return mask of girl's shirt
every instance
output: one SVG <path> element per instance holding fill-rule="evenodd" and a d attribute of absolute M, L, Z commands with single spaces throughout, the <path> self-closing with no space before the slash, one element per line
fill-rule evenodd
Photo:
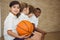
<path fill-rule="evenodd" d="M 18 21 L 17 22 L 17 17 L 10 12 L 6 18 L 4 22 L 4 40 L 13 40 L 15 38 L 7 34 L 8 29 L 9 30 L 13 30 L 12 31 L 17 34 L 16 30 L 16 26 Z"/>
<path fill-rule="evenodd" d="M 17 22 L 21 22 L 22 20 L 26 20 L 30 21 L 28 16 L 23 13 L 22 12 L 18 19 L 19 21 Z"/>

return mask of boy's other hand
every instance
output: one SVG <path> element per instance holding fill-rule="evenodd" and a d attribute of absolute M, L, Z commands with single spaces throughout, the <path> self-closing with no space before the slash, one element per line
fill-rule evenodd
<path fill-rule="evenodd" d="M 27 38 L 31 35 L 26 35 L 28 34 L 24 35 L 23 35 L 18 38 Z"/>
<path fill-rule="evenodd" d="M 27 34 L 25 35 L 19 36 L 19 38 L 25 38 Z"/>
<path fill-rule="evenodd" d="M 23 38 L 28 38 L 32 35 L 27 35 Z"/>

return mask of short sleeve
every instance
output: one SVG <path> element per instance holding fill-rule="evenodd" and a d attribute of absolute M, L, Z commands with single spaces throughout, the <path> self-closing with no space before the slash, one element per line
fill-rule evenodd
<path fill-rule="evenodd" d="M 4 26 L 6 30 L 13 30 L 13 19 L 11 18 L 7 18 L 5 21 Z"/>

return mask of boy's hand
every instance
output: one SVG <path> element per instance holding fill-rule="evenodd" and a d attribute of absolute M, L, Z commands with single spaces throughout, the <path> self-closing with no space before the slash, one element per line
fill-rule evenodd
<path fill-rule="evenodd" d="M 32 35 L 28 35 L 23 38 L 30 38 L 28 37 Z"/>
<path fill-rule="evenodd" d="M 27 34 L 19 37 L 20 38 L 28 38 L 30 35 L 27 36 Z"/>
<path fill-rule="evenodd" d="M 25 38 L 27 34 L 25 35 L 19 36 L 19 38 Z"/>

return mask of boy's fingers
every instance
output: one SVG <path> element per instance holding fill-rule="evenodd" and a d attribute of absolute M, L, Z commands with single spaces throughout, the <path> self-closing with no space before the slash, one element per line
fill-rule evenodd
<path fill-rule="evenodd" d="M 24 35 L 27 36 L 27 34 Z"/>
<path fill-rule="evenodd" d="M 27 36 L 24 37 L 27 38 L 31 35 L 27 35 Z"/>

